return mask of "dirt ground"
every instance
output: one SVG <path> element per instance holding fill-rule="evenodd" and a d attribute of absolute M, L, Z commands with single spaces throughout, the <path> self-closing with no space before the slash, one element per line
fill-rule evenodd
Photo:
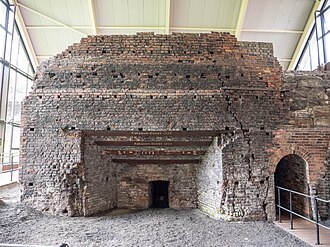
<path fill-rule="evenodd" d="M 47 215 L 19 204 L 19 188 L 16 184 L 5 188 L 0 186 L 0 198 L 4 203 L 0 208 L 0 243 L 30 244 L 46 246 L 57 246 L 61 243 L 67 243 L 70 247 L 111 246 L 150 246 L 154 247 L 161 246 L 230 246 L 286 246 L 310 246 L 281 229 L 269 222 L 226 222 L 210 218 L 198 210 L 180 211 L 169 209 L 151 209 L 140 211 L 119 210 L 99 216 L 91 217 L 62 217 Z"/>

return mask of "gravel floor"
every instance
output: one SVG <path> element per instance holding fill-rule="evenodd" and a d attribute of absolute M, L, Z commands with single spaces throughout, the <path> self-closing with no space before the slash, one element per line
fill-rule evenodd
<path fill-rule="evenodd" d="M 199 210 L 179 211 L 168 209 L 157 210 L 153 209 L 141 211 L 129 211 L 121 210 L 95 217 L 80 218 L 57 217 L 43 214 L 34 210 L 23 206 L 18 203 L 18 186 L 12 186 L 6 189 L 0 188 L 0 197 L 5 203 L 0 209 L 0 243 L 32 244 L 57 246 L 61 243 L 67 243 L 70 247 L 111 246 L 201 246 L 299 246 L 310 246 L 280 229 L 271 223 L 263 222 L 238 222 L 230 223 L 212 219 L 203 214 Z"/>

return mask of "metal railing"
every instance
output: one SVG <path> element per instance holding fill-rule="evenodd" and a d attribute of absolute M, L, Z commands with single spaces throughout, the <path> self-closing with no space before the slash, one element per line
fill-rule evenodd
<path fill-rule="evenodd" d="M 19 163 L 17 160 L 15 163 L 14 159 L 17 158 L 17 159 L 19 158 L 19 154 L 17 153 L 4 153 L 0 154 L 0 174 L 2 173 L 6 173 L 10 172 L 10 179 L 11 183 L 13 180 L 13 173 L 19 169 Z M 7 170 L 3 170 L 3 166 L 5 165 L 9 165 L 11 167 Z M 17 165 L 16 169 L 15 166 L 15 165 Z"/>
<path fill-rule="evenodd" d="M 277 190 L 278 200 L 278 204 L 276 205 L 278 208 L 278 219 L 280 223 L 281 221 L 281 209 L 290 213 L 290 229 L 293 229 L 293 215 L 297 216 L 315 224 L 316 230 L 316 245 L 320 245 L 320 230 L 319 228 L 320 226 L 330 231 L 330 227 L 320 224 L 319 219 L 319 212 L 318 201 L 326 203 L 330 203 L 330 200 L 326 200 L 316 197 L 318 196 L 313 195 L 309 195 L 292 190 L 278 186 L 276 186 Z M 313 205 L 314 212 L 315 216 L 315 220 L 310 219 L 300 214 L 293 211 L 293 196 L 294 194 L 308 198 L 311 200 L 311 205 Z M 285 208 L 286 207 L 281 206 L 281 191 L 284 191 L 289 192 L 289 209 Z"/>

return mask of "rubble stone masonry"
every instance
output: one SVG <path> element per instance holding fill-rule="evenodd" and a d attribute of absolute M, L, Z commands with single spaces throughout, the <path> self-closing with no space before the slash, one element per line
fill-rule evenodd
<path fill-rule="evenodd" d="M 157 35 L 150 33 L 134 35 L 94 36 L 84 38 L 57 56 L 41 64 L 35 76 L 33 89 L 30 95 L 24 100 L 22 112 L 21 159 L 22 167 L 20 178 L 23 188 L 21 200 L 25 203 L 45 212 L 74 216 L 91 215 L 116 208 L 149 208 L 151 199 L 150 182 L 155 181 L 169 181 L 169 207 L 180 209 L 197 207 L 216 218 L 228 218 L 234 220 L 270 220 L 275 218 L 275 202 L 274 173 L 277 165 L 284 156 L 294 153 L 301 156 L 307 162 L 309 183 L 312 189 L 329 198 L 329 136 L 330 132 L 329 87 L 329 73 L 282 73 L 281 67 L 273 54 L 272 45 L 267 43 L 239 42 L 232 36 L 226 33 Z"/>

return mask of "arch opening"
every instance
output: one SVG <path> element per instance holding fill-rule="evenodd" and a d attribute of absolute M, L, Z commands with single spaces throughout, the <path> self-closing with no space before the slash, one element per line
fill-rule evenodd
<path fill-rule="evenodd" d="M 307 177 L 307 165 L 303 158 L 295 154 L 290 154 L 285 156 L 281 159 L 277 165 L 275 173 L 275 200 L 276 206 L 278 203 L 278 191 L 276 187 L 277 186 L 292 190 L 309 195 L 310 194 L 309 185 Z M 298 213 L 307 217 L 311 217 L 311 207 L 309 198 L 300 195 L 294 194 L 292 196 L 292 208 L 294 212 Z M 281 206 L 282 206 L 288 209 L 290 208 L 290 193 L 286 191 L 281 190 L 280 197 Z M 278 210 L 277 206 L 276 208 L 277 212 Z"/>

